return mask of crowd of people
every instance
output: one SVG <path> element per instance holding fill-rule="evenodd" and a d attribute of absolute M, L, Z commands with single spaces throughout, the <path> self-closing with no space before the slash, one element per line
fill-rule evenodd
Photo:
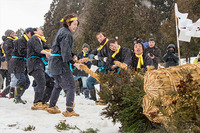
<path fill-rule="evenodd" d="M 161 51 L 158 47 L 154 38 L 149 39 L 148 43 L 143 43 L 138 37 L 133 43 L 133 49 L 127 48 L 119 44 L 117 40 L 113 38 L 108 38 L 104 32 L 100 32 L 96 34 L 96 38 L 99 43 L 96 49 L 91 50 L 89 45 L 86 43 L 83 44 L 81 53 L 73 53 L 73 37 L 72 33 L 76 30 L 79 24 L 78 18 L 76 14 L 70 14 L 64 16 L 62 20 L 63 26 L 57 33 L 54 41 L 51 46 L 47 45 L 43 32 L 40 28 L 27 28 L 21 38 L 16 38 L 14 30 L 7 30 L 2 38 L 3 42 L 1 45 L 0 54 L 0 70 L 1 90 L 0 97 L 5 97 L 9 94 L 8 99 L 14 99 L 14 103 L 20 103 L 24 104 L 27 102 L 21 98 L 25 91 L 30 85 L 29 75 L 34 78 L 34 87 L 35 93 L 33 103 L 32 110 L 45 110 L 49 113 L 61 113 L 58 106 L 56 106 L 61 90 L 64 90 L 66 98 L 66 110 L 62 113 L 65 117 L 80 116 L 74 110 L 75 105 L 74 101 L 76 94 L 76 90 L 77 86 L 76 81 L 79 80 L 82 85 L 80 92 L 84 94 L 85 98 L 95 101 L 97 105 L 102 105 L 101 99 L 97 100 L 95 85 L 99 83 L 94 77 L 90 76 L 80 68 L 80 64 L 76 60 L 86 65 L 90 69 L 91 65 L 95 65 L 99 68 L 95 72 L 107 74 L 110 71 L 114 71 L 119 74 L 121 67 L 114 63 L 114 61 L 118 61 L 126 65 L 130 70 L 137 71 L 142 69 L 146 71 L 148 66 L 153 66 L 157 69 L 159 63 L 163 60 L 166 64 L 165 68 L 178 65 L 178 56 L 175 52 L 176 48 L 174 44 L 169 44 L 166 53 L 162 58 Z M 89 57 L 90 60 L 85 61 L 81 59 Z M 3 86 L 4 79 L 6 79 L 6 86 Z M 198 61 L 200 60 L 200 56 L 198 56 Z M 101 85 L 100 90 L 101 92 Z"/>

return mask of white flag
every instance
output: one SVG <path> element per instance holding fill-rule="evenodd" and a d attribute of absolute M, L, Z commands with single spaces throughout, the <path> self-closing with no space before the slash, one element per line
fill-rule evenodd
<path fill-rule="evenodd" d="M 178 19 L 187 19 L 188 13 L 180 13 L 178 10 L 177 4 L 175 2 L 175 14 Z"/>
<path fill-rule="evenodd" d="M 178 10 L 177 4 L 175 2 L 175 14 L 178 20 L 178 28 L 180 31 L 180 33 L 178 38 L 181 42 L 182 41 L 190 42 L 192 36 L 193 37 L 200 37 L 200 19 L 199 19 L 194 23 L 193 24 L 192 20 L 187 18 L 188 17 L 188 13 L 180 13 Z"/>

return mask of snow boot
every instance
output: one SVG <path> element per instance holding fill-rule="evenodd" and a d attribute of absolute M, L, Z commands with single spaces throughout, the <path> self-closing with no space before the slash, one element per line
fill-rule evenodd
<path fill-rule="evenodd" d="M 30 108 L 33 110 L 45 110 L 47 108 L 46 105 L 43 105 L 42 102 L 37 102 L 39 103 L 34 103 L 32 107 Z"/>
<path fill-rule="evenodd" d="M 90 100 L 92 100 L 97 101 L 96 96 L 96 90 L 94 88 L 93 90 L 89 90 L 90 94 Z"/>
<path fill-rule="evenodd" d="M 15 88 L 11 87 L 10 86 L 9 95 L 9 99 L 14 98 L 14 94 Z"/>
<path fill-rule="evenodd" d="M 45 109 L 47 112 L 52 114 L 61 113 L 61 112 L 58 107 L 59 106 L 53 106 L 55 107 L 50 107 Z"/>
<path fill-rule="evenodd" d="M 72 106 L 67 106 L 66 111 L 62 112 L 62 114 L 66 117 L 77 116 L 81 116 L 79 114 L 75 113 L 74 109 L 73 111 L 74 106 L 70 107 Z"/>
<path fill-rule="evenodd" d="M 28 102 L 26 100 L 22 100 L 21 97 L 23 93 L 23 88 L 16 87 L 15 89 L 14 98 L 14 102 L 16 103 L 20 103 L 25 104 Z"/>

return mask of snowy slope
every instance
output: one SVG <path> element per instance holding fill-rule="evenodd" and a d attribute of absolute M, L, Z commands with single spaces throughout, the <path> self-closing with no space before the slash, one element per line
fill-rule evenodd
<path fill-rule="evenodd" d="M 36 130 L 31 132 L 38 133 L 54 133 L 58 132 L 55 127 L 60 121 L 61 120 L 66 120 L 66 124 L 68 124 L 72 126 L 76 126 L 83 131 L 85 131 L 90 128 L 96 129 L 100 130 L 99 133 L 117 133 L 121 125 L 118 123 L 114 125 L 113 124 L 111 119 L 107 119 L 100 115 L 100 114 L 105 106 L 100 105 L 96 105 L 93 101 L 85 99 L 83 95 L 77 96 L 75 98 L 75 111 L 81 115 L 78 117 L 64 117 L 61 113 L 59 114 L 50 114 L 45 111 L 34 111 L 29 108 L 31 108 L 34 97 L 34 91 L 32 87 L 28 87 L 30 88 L 25 92 L 23 98 L 21 99 L 25 99 L 27 100 L 27 104 L 23 105 L 24 104 L 15 104 L 12 99 L 2 98 L 0 98 L 0 133 L 21 133 L 26 132 L 22 130 L 30 125 L 31 125 L 35 126 Z M 66 98 L 61 95 L 60 94 L 59 100 L 57 105 L 58 105 L 61 111 L 65 111 L 65 99 Z M 81 131 L 79 130 L 72 130 L 68 131 L 61 131 L 64 133 L 64 132 L 69 133 L 78 133 Z M 33 77 L 30 77 L 32 82 L 33 81 Z"/>

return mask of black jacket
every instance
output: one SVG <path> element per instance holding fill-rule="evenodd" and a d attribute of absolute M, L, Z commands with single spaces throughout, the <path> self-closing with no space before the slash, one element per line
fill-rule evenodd
<path fill-rule="evenodd" d="M 91 54 L 98 55 L 99 60 L 97 62 L 97 66 L 100 67 L 105 67 L 104 72 L 104 74 L 107 70 L 106 69 L 107 64 L 108 66 L 108 62 L 104 62 L 103 59 L 105 57 L 109 57 L 110 53 L 110 49 L 106 46 L 107 44 L 100 50 L 97 49 L 100 47 L 100 46 L 91 52 Z M 96 70 L 99 71 L 99 69 Z"/>
<path fill-rule="evenodd" d="M 73 37 L 71 32 L 68 28 L 64 27 L 60 28 L 56 36 L 52 46 L 52 50 L 51 53 L 54 54 L 59 54 L 62 56 L 50 56 L 49 61 L 49 72 L 53 75 L 59 75 L 70 70 L 69 65 L 69 63 L 73 64 L 74 63 L 73 60 Z"/>
<path fill-rule="evenodd" d="M 158 64 L 161 60 L 162 56 L 161 54 L 161 50 L 156 46 L 155 46 L 152 48 L 151 49 L 148 45 L 144 52 L 146 54 L 148 54 L 149 52 L 150 56 L 154 55 L 155 57 L 153 60 L 154 67 L 157 69 L 158 68 Z"/>
<path fill-rule="evenodd" d="M 22 35 L 22 37 L 14 41 L 14 47 L 11 55 L 14 56 L 21 57 L 19 58 L 11 58 L 10 63 L 11 67 L 10 67 L 11 69 L 11 73 L 14 73 L 25 72 L 26 68 L 26 60 L 22 59 L 25 58 L 26 58 L 27 52 L 27 41 Z"/>
<path fill-rule="evenodd" d="M 166 61 L 165 68 L 167 68 L 171 66 L 176 66 L 180 63 L 178 63 L 179 57 L 178 59 L 178 54 L 174 52 L 176 51 L 172 50 L 169 50 L 168 48 L 167 52 L 162 58 L 162 59 L 165 63 Z"/>
<path fill-rule="evenodd" d="M 74 76 L 83 76 L 87 77 L 89 75 L 82 70 L 75 69 L 73 73 Z M 91 53 L 89 51 L 87 55 L 86 53 L 85 57 L 82 51 L 80 54 L 79 52 L 78 56 L 77 54 L 78 60 L 84 58 L 89 57 L 87 56 Z M 87 66 L 90 70 L 91 66 L 91 62 L 89 60 L 88 62 L 83 64 L 87 65 Z"/>
<path fill-rule="evenodd" d="M 126 48 L 122 46 L 121 47 L 118 54 L 116 54 L 116 55 L 113 59 L 112 55 L 116 52 L 112 51 L 110 51 L 110 55 L 109 55 L 108 59 L 107 63 L 108 62 L 107 68 L 108 70 L 112 70 L 111 66 L 115 64 L 114 63 L 113 61 L 118 61 L 122 63 L 124 63 L 128 65 L 129 61 L 131 57 L 131 52 L 129 48 Z"/>
<path fill-rule="evenodd" d="M 31 72 L 36 70 L 40 69 L 44 71 L 45 70 L 45 66 L 44 64 L 40 58 L 41 58 L 44 57 L 45 57 L 45 55 L 40 53 L 43 49 L 47 49 L 51 48 L 47 45 L 36 36 L 32 36 L 29 40 L 28 42 L 27 53 L 27 60 L 28 58 L 27 64 L 28 72 L 31 76 Z M 29 57 L 33 57 L 34 56 L 41 57 L 39 58 L 31 58 Z"/>
<path fill-rule="evenodd" d="M 140 67 L 143 68 L 144 68 L 145 72 L 147 70 L 147 66 L 153 66 L 153 62 L 151 58 L 146 54 L 143 54 L 143 62 L 144 64 Z M 133 55 L 129 61 L 128 65 L 132 67 L 137 71 L 137 69 L 138 57 L 134 56 L 136 55 L 134 53 Z"/>
<path fill-rule="evenodd" d="M 11 58 L 12 54 L 11 56 L 12 52 L 12 51 L 14 47 L 13 40 L 8 38 L 8 39 L 4 41 L 3 48 L 4 51 L 6 56 L 6 61 L 9 62 Z"/>

